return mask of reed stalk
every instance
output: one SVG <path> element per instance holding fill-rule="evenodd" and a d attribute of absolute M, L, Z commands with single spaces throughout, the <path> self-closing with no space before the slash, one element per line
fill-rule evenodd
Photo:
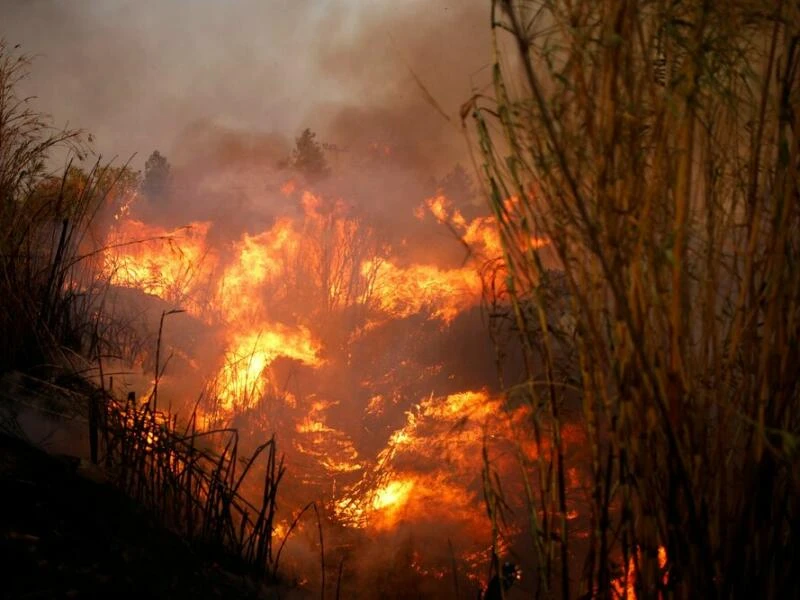
<path fill-rule="evenodd" d="M 800 424 L 797 372 L 800 331 L 800 90 L 800 6 L 789 2 L 627 1 L 493 0 L 494 97 L 476 97 L 461 114 L 471 115 L 485 192 L 499 228 L 505 256 L 492 295 L 502 297 L 504 331 L 515 331 L 525 356 L 538 459 L 520 461 L 526 478 L 539 486 L 528 493 L 537 566 L 537 595 L 614 597 L 627 587 L 639 597 L 744 597 L 800 594 L 800 558 L 785 547 L 800 527 L 800 497 L 797 477 Z M 566 460 L 560 431 L 574 408 L 590 444 L 577 466 L 587 474 L 590 537 L 580 543 L 566 526 L 567 506 L 580 492 L 565 485 Z M 568 394 L 566 385 L 576 384 L 581 393 Z M 565 284 L 553 294 L 555 279 Z"/>

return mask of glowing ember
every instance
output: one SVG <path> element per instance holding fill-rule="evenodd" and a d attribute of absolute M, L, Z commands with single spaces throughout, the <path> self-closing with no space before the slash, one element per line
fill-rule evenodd
<path fill-rule="evenodd" d="M 613 589 L 617 596 L 626 600 L 637 600 L 636 587 L 637 580 L 636 561 L 633 556 L 631 556 L 624 576 L 618 579 L 613 582 Z M 668 584 L 667 559 L 666 547 L 659 546 L 657 556 L 659 570 L 662 572 L 662 583 Z M 641 553 L 639 553 L 639 560 L 641 560 Z"/>

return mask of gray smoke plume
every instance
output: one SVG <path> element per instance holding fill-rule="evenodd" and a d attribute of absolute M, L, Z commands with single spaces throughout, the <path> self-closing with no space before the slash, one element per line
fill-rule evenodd
<path fill-rule="evenodd" d="M 4 0 L 0 5 L 0 34 L 10 45 L 21 44 L 21 50 L 37 57 L 23 93 L 38 96 L 38 108 L 52 114 L 57 124 L 67 123 L 95 134 L 97 152 L 125 159 L 137 152 L 133 166 L 139 169 L 154 147 L 171 156 L 187 152 L 180 145 L 187 127 L 209 122 L 230 131 L 271 133 L 292 140 L 305 126 L 316 130 L 322 140 L 344 149 L 376 143 L 392 145 L 399 160 L 436 169 L 463 155 L 464 145 L 458 133 L 458 108 L 486 78 L 484 67 L 489 57 L 488 3 L 481 0 L 344 1 L 318 0 L 239 0 L 228 2 L 188 0 Z"/>

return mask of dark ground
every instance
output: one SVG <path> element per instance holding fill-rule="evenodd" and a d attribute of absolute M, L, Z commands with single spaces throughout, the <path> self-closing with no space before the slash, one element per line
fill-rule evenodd
<path fill-rule="evenodd" d="M 296 598 L 291 592 L 280 593 L 277 587 L 259 589 L 253 581 L 222 568 L 179 537 L 160 527 L 140 509 L 109 485 L 90 479 L 78 459 L 52 456 L 17 439 L 0 434 L 0 598 L 15 599 L 96 598 L 198 598 Z"/>

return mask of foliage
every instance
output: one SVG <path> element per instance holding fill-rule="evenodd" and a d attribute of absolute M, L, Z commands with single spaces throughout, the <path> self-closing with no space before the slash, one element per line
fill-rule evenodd
<path fill-rule="evenodd" d="M 81 152 L 79 132 L 72 130 L 58 130 L 52 127 L 47 117 L 33 110 L 29 98 L 20 98 L 16 92 L 16 86 L 25 78 L 31 59 L 15 53 L 16 48 L 9 49 L 4 41 L 0 39 L 0 134 L 0 218 L 0 248 L 5 256 L 13 243 L 10 238 L 16 234 L 13 226 L 25 211 L 25 203 L 33 187 L 46 173 L 46 160 L 51 150 L 62 147 Z"/>
<path fill-rule="evenodd" d="M 539 485 L 528 487 L 532 547 L 538 559 L 537 594 L 612 597 L 629 588 L 639 597 L 757 597 L 800 594 L 800 557 L 790 546 L 800 527 L 797 444 L 800 427 L 797 366 L 800 358 L 800 122 L 800 29 L 797 3 L 674 1 L 496 1 L 492 3 L 494 99 L 475 97 L 461 114 L 471 114 L 482 158 L 483 182 L 503 240 L 507 273 L 502 278 L 528 366 L 527 397 L 536 410 L 537 459 L 522 462 L 527 477 Z M 562 436 L 571 372 L 578 376 L 581 424 L 590 443 L 585 501 L 590 511 L 587 540 L 581 541 L 567 519 L 567 504 L 580 492 L 567 486 L 565 472 L 570 468 Z M 568 319 L 544 287 L 549 266 L 563 272 L 568 292 Z M 577 358 L 571 369 L 557 369 L 564 342 Z M 501 493 L 489 477 L 487 502 Z M 549 240 L 544 249 L 525 241 L 535 237 Z M 581 570 L 574 569 L 575 556 L 585 561 Z M 658 564 L 662 547 L 667 563 Z"/>
<path fill-rule="evenodd" d="M 296 138 L 295 147 L 292 152 L 291 166 L 305 176 L 311 180 L 319 179 L 324 177 L 329 173 L 329 169 L 322 146 L 316 139 L 316 134 L 307 128 Z"/>
<path fill-rule="evenodd" d="M 0 374 L 12 370 L 41 371 L 43 378 L 25 376 L 24 381 L 63 393 L 81 414 L 88 412 L 91 460 L 98 462 L 101 433 L 106 473 L 112 482 L 166 523 L 219 558 L 229 560 L 261 578 L 276 579 L 279 555 L 273 547 L 277 489 L 285 470 L 282 457 L 278 457 L 274 437 L 243 458 L 236 430 L 197 431 L 197 414 L 193 412 L 186 430 L 179 430 L 176 416 L 157 410 L 159 376 L 164 372 L 159 362 L 161 328 L 157 342 L 154 388 L 146 406 L 140 406 L 132 392 L 123 403 L 106 390 L 102 359 L 112 350 L 102 337 L 102 329 L 125 333 L 125 325 L 104 311 L 107 284 L 98 263 L 105 248 L 105 224 L 125 207 L 139 185 L 139 175 L 126 167 L 101 166 L 98 160 L 88 171 L 69 164 L 59 177 L 46 173 L 50 150 L 65 148 L 82 158 L 84 148 L 79 132 L 53 130 L 48 120 L 16 95 L 15 87 L 25 75 L 30 61 L 15 55 L 0 41 L 0 291 L 0 326 L 5 342 L 0 350 Z M 170 166 L 156 150 L 148 160 L 143 187 L 151 193 L 165 193 Z M 257 474 L 262 483 L 260 503 L 253 505 L 241 496 L 241 488 Z M 84 379 L 89 365 L 97 366 L 100 388 Z M 266 460 L 263 469 L 255 462 L 262 454 Z M 219 445 L 219 452 L 207 449 L 208 445 Z"/>
<path fill-rule="evenodd" d="M 249 456 L 243 454 L 237 430 L 228 428 L 203 431 L 197 429 L 197 413 L 192 413 L 185 431 L 177 426 L 175 416 L 157 411 L 155 391 L 145 406 L 138 406 L 133 393 L 124 403 L 98 389 L 105 396 L 101 415 L 104 461 L 112 483 L 149 510 L 158 520 L 208 552 L 258 577 L 276 579 L 280 555 L 274 550 L 278 486 L 285 473 L 284 457 L 277 454 L 275 436 L 256 447 Z M 260 503 L 255 505 L 242 496 L 245 485 L 256 486 Z M 257 461 L 263 454 L 266 464 L 259 465 Z"/>
<path fill-rule="evenodd" d="M 170 180 L 170 166 L 168 160 L 156 149 L 146 161 L 145 166 L 144 178 L 142 182 L 142 192 L 152 201 L 159 201 L 164 199 L 167 193 Z"/>
<path fill-rule="evenodd" d="M 50 151 L 64 149 L 82 158 L 85 146 L 78 131 L 54 129 L 44 115 L 33 110 L 28 99 L 17 97 L 15 85 L 26 75 L 30 62 L 0 43 L 0 217 L 0 328 L 4 333 L 6 342 L 0 352 L 0 371 L 29 368 L 53 361 L 57 355 L 65 359 L 72 351 L 87 351 L 93 335 L 92 318 L 102 287 L 96 280 L 91 259 L 97 256 L 97 246 L 103 238 L 98 217 L 111 198 L 122 198 L 135 178 L 126 168 L 101 167 L 98 162 L 88 173 L 70 165 L 59 177 L 48 174 L 46 167 Z"/>

